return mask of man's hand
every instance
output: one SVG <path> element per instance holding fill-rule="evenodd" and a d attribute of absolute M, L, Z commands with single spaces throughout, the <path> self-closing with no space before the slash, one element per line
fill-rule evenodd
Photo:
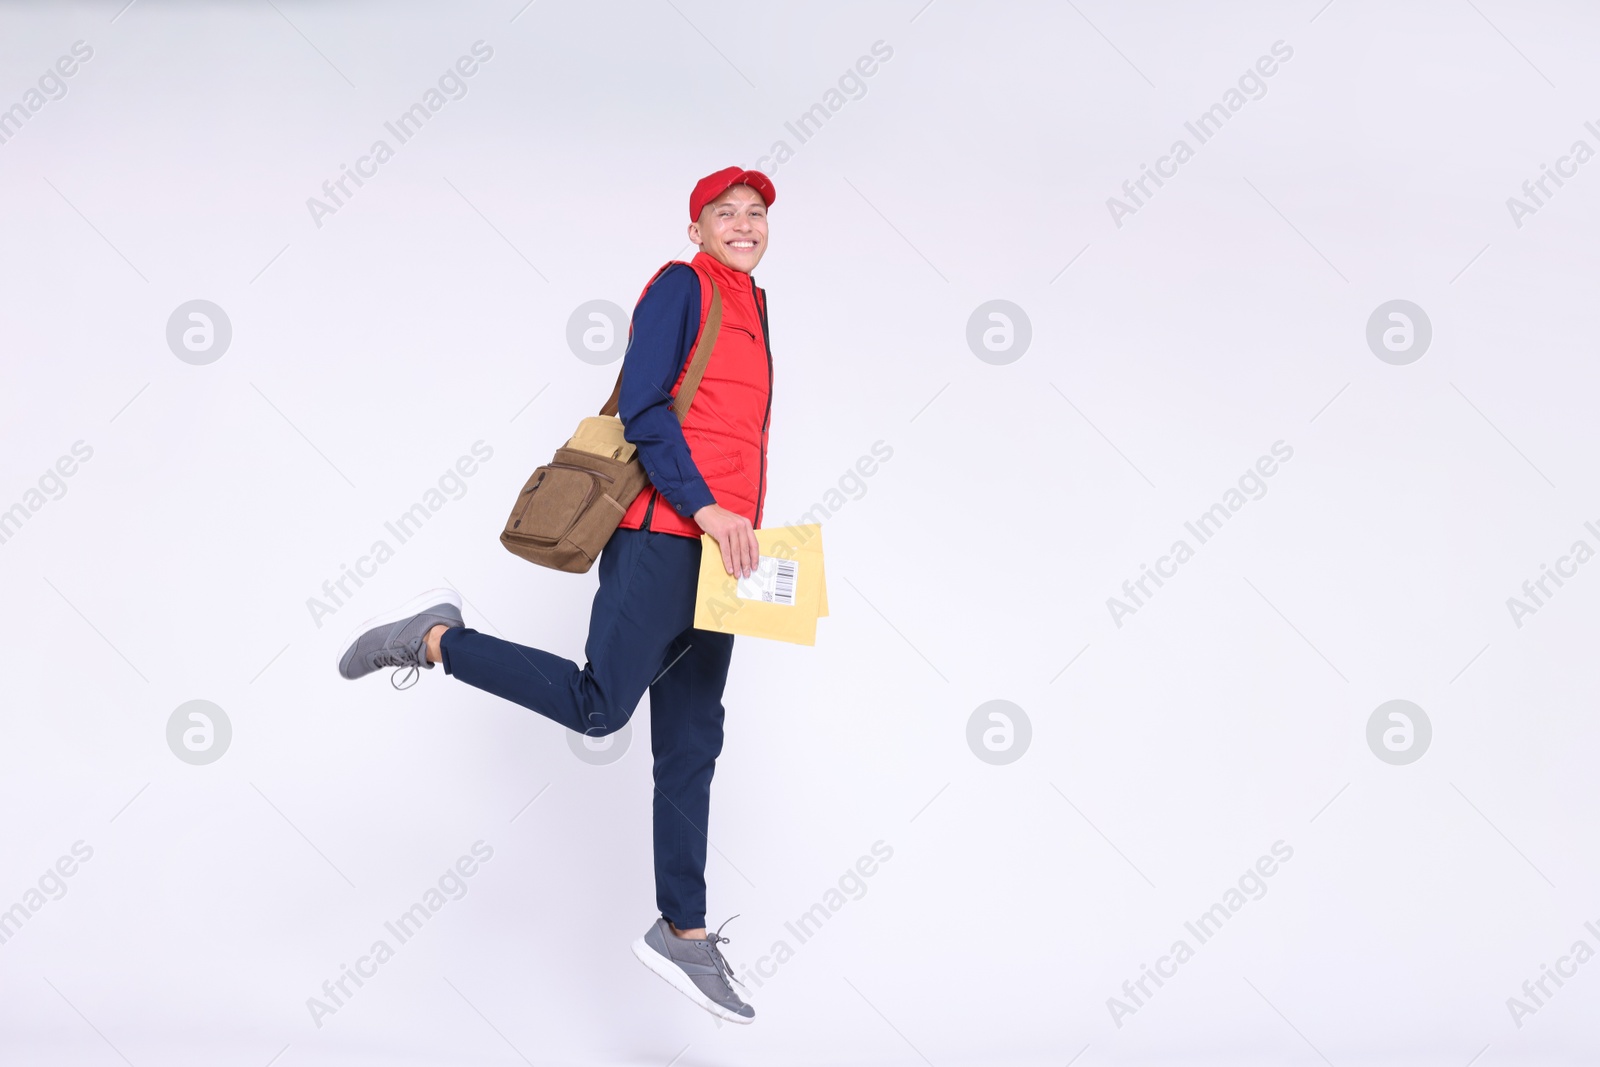
<path fill-rule="evenodd" d="M 704 532 L 711 535 L 719 545 L 725 572 L 736 577 L 746 577 L 755 570 L 759 559 L 759 544 L 750 520 L 716 504 L 703 506 L 693 516 Z"/>

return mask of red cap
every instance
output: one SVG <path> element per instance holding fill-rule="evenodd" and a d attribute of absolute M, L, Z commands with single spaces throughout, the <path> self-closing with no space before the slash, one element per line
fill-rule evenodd
<path fill-rule="evenodd" d="M 775 200 L 775 189 L 770 179 L 759 171 L 747 170 L 734 166 L 717 172 L 702 179 L 697 183 L 690 197 L 689 210 L 691 223 L 697 221 L 705 206 L 715 200 L 733 186 L 739 184 L 749 185 L 761 195 L 769 208 Z"/>

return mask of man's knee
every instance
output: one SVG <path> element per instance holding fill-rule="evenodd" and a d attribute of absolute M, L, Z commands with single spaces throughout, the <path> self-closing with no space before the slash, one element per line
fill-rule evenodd
<path fill-rule="evenodd" d="M 720 716 L 716 721 L 705 723 L 696 730 L 652 728 L 652 754 L 661 764 L 696 768 L 713 763 L 721 755 L 724 744 L 724 732 Z"/>
<path fill-rule="evenodd" d="M 603 737 L 618 732 L 627 724 L 631 717 L 632 709 L 611 706 L 597 709 L 588 713 L 586 717 L 586 726 L 582 732 L 589 737 Z"/>
<path fill-rule="evenodd" d="M 679 787 L 701 780 L 709 781 L 714 773 L 717 760 L 720 755 L 720 744 L 713 747 L 698 747 L 680 746 L 652 749 L 652 774 L 656 785 Z"/>

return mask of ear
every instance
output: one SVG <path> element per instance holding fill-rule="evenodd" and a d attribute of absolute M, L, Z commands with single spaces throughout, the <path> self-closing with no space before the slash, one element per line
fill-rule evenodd
<path fill-rule="evenodd" d="M 687 234 L 689 241 L 697 246 L 703 245 L 703 241 L 698 222 L 693 222 L 688 225 Z"/>

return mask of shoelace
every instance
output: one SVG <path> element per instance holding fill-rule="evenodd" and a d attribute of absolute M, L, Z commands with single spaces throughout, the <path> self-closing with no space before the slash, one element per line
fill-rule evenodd
<path fill-rule="evenodd" d="M 721 943 L 731 943 L 731 939 L 721 936 L 721 930 L 727 923 L 738 917 L 738 914 L 730 917 L 713 932 L 709 933 L 705 940 L 710 954 L 714 960 L 725 981 L 736 983 L 743 987 L 744 983 L 736 977 L 733 970 L 717 946 Z"/>
<path fill-rule="evenodd" d="M 396 667 L 391 676 L 391 685 L 398 690 L 408 689 L 416 683 L 420 676 L 420 668 L 416 650 L 392 652 L 386 649 L 376 655 L 373 660 L 374 667 Z M 408 669 L 405 679 L 405 683 L 401 685 L 400 676 Z"/>

